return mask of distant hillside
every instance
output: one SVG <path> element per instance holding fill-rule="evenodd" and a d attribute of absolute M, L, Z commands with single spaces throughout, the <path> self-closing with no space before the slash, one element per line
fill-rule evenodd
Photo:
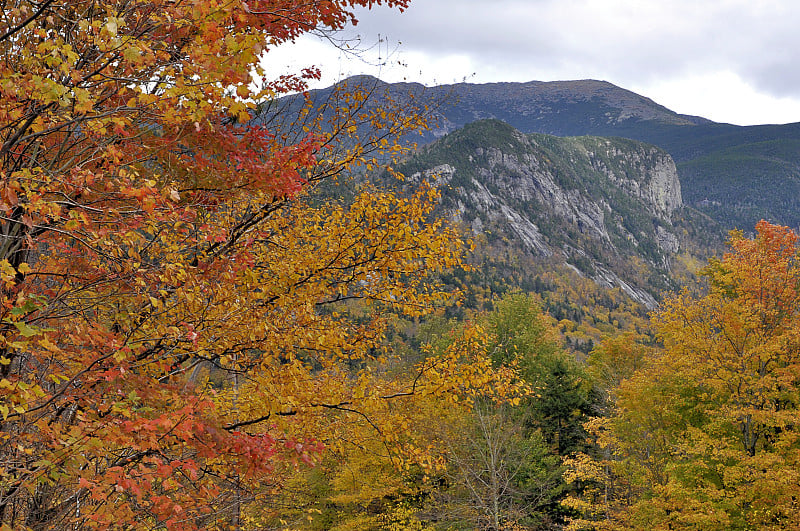
<path fill-rule="evenodd" d="M 726 229 L 737 227 L 750 231 L 760 218 L 796 227 L 800 226 L 800 167 L 796 155 L 800 137 L 800 124 L 752 126 L 745 127 L 715 123 L 702 118 L 680 115 L 644 97 L 606 82 L 589 80 L 575 81 L 475 84 L 464 83 L 426 88 L 419 84 L 405 83 L 387 84 L 373 78 L 362 76 L 345 82 L 370 86 L 373 92 L 400 100 L 412 92 L 418 101 L 429 102 L 437 125 L 421 140 L 428 143 L 475 120 L 496 118 L 525 133 L 541 133 L 563 136 L 595 135 L 624 137 L 654 144 L 666 150 L 676 160 L 683 195 L 687 203 L 714 218 Z M 310 93 L 313 99 L 323 101 L 330 93 L 330 88 Z"/>
<path fill-rule="evenodd" d="M 485 254 L 509 253 L 513 256 L 535 256 L 554 264 L 560 263 L 608 288 L 618 288 L 646 307 L 653 307 L 662 291 L 676 287 L 675 277 L 684 273 L 685 263 L 702 248 L 716 248 L 720 241 L 712 236 L 701 242 L 704 233 L 718 233 L 719 229 L 693 209 L 684 207 L 676 167 L 668 153 L 654 146 L 636 141 L 585 136 L 566 138 L 540 134 L 525 134 L 498 120 L 484 120 L 469 124 L 422 149 L 413 157 L 397 168 L 412 181 L 435 179 L 442 192 L 442 210 L 486 242 Z"/>

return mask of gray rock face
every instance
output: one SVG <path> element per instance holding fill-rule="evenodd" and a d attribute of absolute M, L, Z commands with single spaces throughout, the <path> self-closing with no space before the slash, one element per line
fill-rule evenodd
<path fill-rule="evenodd" d="M 668 231 L 661 226 L 658 226 L 656 235 L 659 247 L 667 253 L 676 254 L 679 250 L 679 242 L 677 236 L 673 233 Z"/>
<path fill-rule="evenodd" d="M 418 182 L 424 180 L 435 180 L 439 186 L 446 185 L 452 178 L 455 172 L 455 168 L 448 164 L 442 164 L 422 172 L 418 172 L 411 175 L 408 179 L 412 182 Z"/>
<path fill-rule="evenodd" d="M 672 213 L 683 205 L 680 185 L 675 164 L 671 157 L 667 156 L 660 159 L 657 165 L 650 170 L 650 182 L 647 187 L 645 199 L 649 201 L 655 208 L 657 212 L 661 213 L 668 220 Z"/>
<path fill-rule="evenodd" d="M 500 192 L 495 199 L 500 205 L 509 199 L 522 203 L 529 203 L 545 205 L 556 215 L 578 226 L 582 232 L 589 232 L 601 239 L 609 240 L 605 225 L 603 208 L 576 190 L 565 190 L 556 183 L 553 175 L 542 168 L 535 156 L 528 154 L 521 156 L 502 153 L 498 148 L 489 148 L 485 153 L 489 161 L 489 167 L 477 169 L 482 181 L 494 185 Z"/>
<path fill-rule="evenodd" d="M 587 153 L 593 166 L 606 175 L 608 179 L 627 193 L 644 201 L 652 214 L 668 220 L 673 212 L 682 206 L 681 188 L 676 166 L 671 157 L 660 149 L 642 144 L 635 150 L 621 150 L 609 140 L 605 140 L 606 153 L 603 158 L 592 152 Z M 628 168 L 623 172 L 611 170 L 605 162 L 610 159 L 621 159 Z"/>

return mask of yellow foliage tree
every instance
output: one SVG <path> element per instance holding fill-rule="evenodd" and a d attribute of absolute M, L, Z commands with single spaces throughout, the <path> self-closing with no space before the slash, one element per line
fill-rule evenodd
<path fill-rule="evenodd" d="M 800 524 L 800 476 L 800 399 L 800 255 L 795 234 L 788 229 L 761 221 L 752 240 L 735 231 L 729 240 L 730 252 L 711 262 L 704 272 L 710 283 L 709 293 L 698 297 L 685 290 L 666 301 L 653 320 L 665 350 L 619 385 L 614 417 L 597 423 L 599 442 L 612 454 L 601 465 L 607 468 L 598 479 L 605 488 L 605 507 L 598 507 L 610 528 L 693 529 L 797 529 Z M 603 503 L 597 494 L 594 502 Z"/>
<path fill-rule="evenodd" d="M 315 514 L 309 527 L 316 529 L 379 529 L 383 523 L 412 509 L 402 503 L 436 489 L 435 483 L 453 456 L 451 450 L 465 433 L 447 431 L 447 427 L 460 425 L 470 417 L 475 401 L 516 402 L 529 391 L 513 367 L 492 368 L 488 335 L 481 326 L 468 325 L 440 352 L 429 351 L 423 361 L 382 377 L 376 373 L 381 367 L 370 363 L 376 370 L 362 371 L 357 384 L 343 385 L 340 390 L 347 393 L 341 407 L 310 409 L 302 425 L 306 427 L 315 422 L 324 424 L 326 449 L 320 469 L 301 473 L 290 479 L 291 488 L 257 510 L 271 522 L 296 518 L 312 510 Z"/>
<path fill-rule="evenodd" d="M 367 105 L 365 91 L 347 87 L 335 93 L 325 110 L 307 106 L 290 115 L 274 116 L 262 127 L 247 125 L 258 102 L 303 89 L 314 69 L 270 78 L 258 58 L 275 46 L 315 29 L 332 30 L 355 21 L 352 8 L 380 4 L 404 8 L 408 1 L 174 0 L 23 0 L 4 7 L 0 28 L 0 465 L 0 529 L 207 529 L 240 527 L 259 495 L 278 493 L 296 466 L 315 462 L 323 448 L 338 448 L 345 432 L 377 434 L 396 459 L 424 462 L 432 457 L 407 440 L 409 431 L 389 404 L 427 394 L 443 400 L 502 378 L 478 359 L 455 356 L 425 360 L 412 373 L 389 378 L 378 360 L 385 310 L 411 316 L 422 315 L 449 295 L 427 281 L 428 274 L 459 263 L 462 242 L 452 229 L 430 217 L 437 196 L 425 186 L 407 197 L 365 189 L 350 203 L 316 204 L 307 194 L 321 180 L 372 164 L 376 150 L 391 156 L 401 148 L 390 140 L 422 124 L 414 104 Z"/>

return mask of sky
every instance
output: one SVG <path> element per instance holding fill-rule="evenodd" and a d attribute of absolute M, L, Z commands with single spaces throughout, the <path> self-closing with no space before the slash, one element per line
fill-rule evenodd
<path fill-rule="evenodd" d="M 405 13 L 384 7 L 356 11 L 359 25 L 335 35 L 339 46 L 313 35 L 267 53 L 267 63 L 275 69 L 318 66 L 324 74 L 319 86 L 326 86 L 354 74 L 369 73 L 389 82 L 408 81 L 432 84 L 601 79 L 648 97 L 678 113 L 702 116 L 715 121 L 743 125 L 800 122 L 800 0 L 413 0 Z"/>

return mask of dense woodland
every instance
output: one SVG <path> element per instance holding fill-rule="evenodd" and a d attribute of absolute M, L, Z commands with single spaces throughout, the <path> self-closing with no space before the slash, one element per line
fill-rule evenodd
<path fill-rule="evenodd" d="M 394 170 L 410 148 L 397 140 L 427 127 L 425 106 L 372 99 L 374 86 L 339 85 L 321 108 L 312 102 L 253 125 L 252 116 L 320 76 L 316 69 L 276 76 L 259 65 L 261 54 L 306 32 L 331 32 L 355 21 L 351 9 L 383 4 L 403 11 L 408 0 L 249 0 L 26 0 L 0 3 L 0 497 L 0 530 L 251 530 L 800 529 L 798 412 L 800 369 L 800 273 L 797 236 L 787 228 L 762 222 L 751 237 L 734 231 L 725 254 L 681 279 L 688 284 L 649 315 L 624 295 L 567 270 L 476 239 L 435 213 L 441 192 L 426 182 L 410 183 Z M 388 177 L 406 184 L 381 187 Z"/>

